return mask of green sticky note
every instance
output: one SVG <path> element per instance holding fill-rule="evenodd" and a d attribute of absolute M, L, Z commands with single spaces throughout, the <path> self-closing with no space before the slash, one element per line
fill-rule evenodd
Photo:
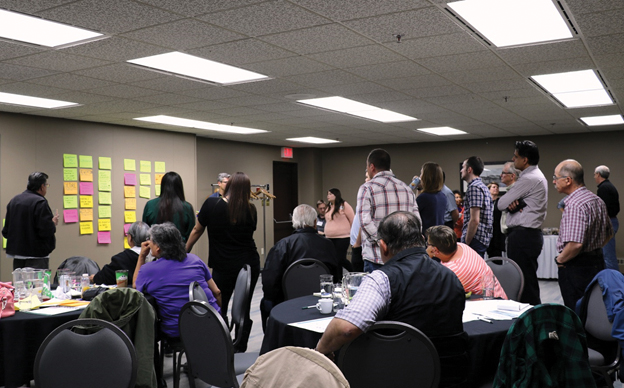
<path fill-rule="evenodd" d="M 64 168 L 63 171 L 64 177 L 64 181 L 77 181 L 78 179 L 78 170 L 75 168 Z"/>
<path fill-rule="evenodd" d="M 78 197 L 76 196 L 63 196 L 63 201 L 65 210 L 66 209 L 74 209 L 78 208 Z"/>
<path fill-rule="evenodd" d="M 3 237 L 2 236 L 3 244 L 3 249 L 6 249 L 7 239 Z M 2 223 L 4 228 L 5 223 L 5 219 L 4 218 Z"/>
<path fill-rule="evenodd" d="M 112 197 L 110 192 L 99 192 L 98 195 L 98 203 L 101 205 L 111 205 L 112 203 Z"/>
<path fill-rule="evenodd" d="M 147 198 L 149 199 L 151 195 L 151 188 L 148 186 L 140 186 L 139 192 L 139 196 L 142 198 Z"/>
<path fill-rule="evenodd" d="M 101 191 L 105 191 L 109 192 L 112 190 L 111 179 L 111 171 L 99 170 L 98 173 L 98 190 Z"/>
<path fill-rule="evenodd" d="M 165 166 L 165 162 L 161 162 L 157 161 L 155 163 L 155 172 L 158 173 L 165 173 L 166 171 Z"/>
<path fill-rule="evenodd" d="M 78 159 L 76 154 L 63 154 L 64 166 L 64 167 L 69 168 L 74 167 L 74 168 L 78 167 Z"/>
<path fill-rule="evenodd" d="M 79 154 L 79 159 L 80 167 L 83 168 L 93 168 L 93 161 L 92 156 L 80 155 Z"/>
<path fill-rule="evenodd" d="M 112 167 L 112 162 L 110 157 L 99 157 L 99 169 L 110 170 Z"/>
<path fill-rule="evenodd" d="M 141 160 L 140 163 L 140 172 L 151 172 L 151 162 L 149 161 L 145 161 Z"/>
<path fill-rule="evenodd" d="M 98 218 L 111 218 L 111 206 L 106 205 L 102 206 L 103 205 L 99 206 L 98 207 Z M 105 194 L 109 194 L 111 193 L 107 193 Z"/>
<path fill-rule="evenodd" d="M 136 163 L 135 159 L 124 159 L 124 170 L 129 171 L 136 171 Z"/>
<path fill-rule="evenodd" d="M 155 185 L 155 194 L 156 196 L 160 196 L 161 189 L 161 185 Z"/>
<path fill-rule="evenodd" d="M 144 185 L 148 186 L 151 185 L 151 175 L 149 174 L 140 174 L 140 185 Z"/>

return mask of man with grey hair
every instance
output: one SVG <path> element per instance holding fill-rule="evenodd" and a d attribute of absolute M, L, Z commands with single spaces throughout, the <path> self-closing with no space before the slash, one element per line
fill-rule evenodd
<path fill-rule="evenodd" d="M 608 167 L 604 165 L 601 165 L 595 168 L 594 178 L 598 186 L 597 195 L 605 202 L 610 220 L 613 227 L 613 232 L 614 236 L 617 232 L 619 228 L 619 222 L 616 215 L 620 212 L 619 196 L 618 192 L 613 184 L 609 181 L 610 171 Z M 603 248 L 603 252 L 606 268 L 609 269 L 619 270 L 619 267 L 616 252 L 615 237 L 613 237 Z"/>
<path fill-rule="evenodd" d="M 520 172 L 516 169 L 513 162 L 506 162 L 504 165 L 500 176 L 501 182 L 507 186 L 507 190 L 510 190 L 517 180 Z M 500 228 L 502 233 L 506 235 L 508 231 L 508 226 L 507 228 L 506 222 L 508 211 L 505 209 L 502 213 L 500 224 Z"/>
<path fill-rule="evenodd" d="M 263 326 L 263 330 L 271 309 L 276 305 L 284 301 L 284 295 L 282 287 L 282 278 L 287 268 L 294 262 L 300 259 L 307 258 L 317 259 L 326 265 L 334 277 L 334 282 L 339 282 L 342 276 L 342 268 L 339 264 L 333 243 L 325 237 L 319 235 L 316 230 L 317 213 L 314 208 L 306 204 L 298 205 L 293 211 L 292 219 L 294 231 L 292 235 L 282 239 L 275 244 L 268 253 L 264 268 L 262 272 L 262 279 L 264 295 L 260 305 Z"/>
<path fill-rule="evenodd" d="M 230 174 L 223 172 L 218 174 L 217 182 L 218 188 L 219 189 L 208 197 L 213 197 L 218 198 L 223 196 L 227 183 L 228 183 L 231 176 Z"/>

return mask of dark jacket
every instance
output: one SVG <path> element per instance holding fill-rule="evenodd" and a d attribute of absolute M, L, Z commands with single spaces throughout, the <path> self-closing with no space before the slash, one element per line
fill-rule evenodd
<path fill-rule="evenodd" d="M 128 286 L 132 288 L 132 281 L 138 258 L 138 253 L 130 249 L 127 249 L 115 255 L 111 259 L 111 263 L 105 265 L 99 272 L 94 275 L 93 281 L 95 284 L 116 285 L 116 270 L 128 270 Z"/>
<path fill-rule="evenodd" d="M 28 257 L 47 257 L 55 248 L 55 237 L 56 227 L 53 221 L 53 214 L 44 196 L 30 190 L 26 190 L 12 199 L 7 206 L 6 216 L 2 234 L 7 240 L 6 255 L 16 255 Z"/>

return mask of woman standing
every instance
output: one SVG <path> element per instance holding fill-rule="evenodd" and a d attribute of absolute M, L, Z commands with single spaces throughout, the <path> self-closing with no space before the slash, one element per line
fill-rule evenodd
<path fill-rule="evenodd" d="M 350 232 L 354 217 L 354 213 L 353 209 L 347 202 L 342 199 L 340 189 L 333 188 L 328 191 L 327 198 L 329 207 L 325 216 L 326 221 L 325 228 L 325 236 L 330 239 L 334 245 L 340 265 L 345 268 L 351 273 L 353 270 L 353 265 L 346 259 L 347 252 L 350 242 Z"/>
<path fill-rule="evenodd" d="M 177 227 L 181 234 L 184 242 L 186 242 L 195 224 L 194 210 L 191 204 L 185 201 L 184 189 L 182 179 L 176 172 L 171 171 L 167 173 L 162 177 L 161 184 L 161 192 L 160 196 L 147 202 L 144 209 L 142 220 L 148 225 L 161 224 L 165 222 L 171 222 Z"/>
<path fill-rule="evenodd" d="M 422 191 L 416 199 L 422 222 L 422 230 L 425 231 L 431 226 L 444 225 L 444 216 L 446 209 L 447 201 L 446 197 L 442 191 L 443 184 L 443 173 L 441 168 L 437 163 L 427 162 L 421 167 L 421 179 Z"/>
<path fill-rule="evenodd" d="M 251 290 L 254 290 L 260 271 L 260 261 L 253 235 L 257 225 L 257 212 L 255 206 L 250 202 L 251 186 L 249 177 L 244 172 L 238 172 L 231 177 L 226 186 L 224 196 L 220 198 L 207 198 L 202 206 L 197 218 L 197 222 L 186 244 L 186 252 L 190 251 L 195 243 L 207 227 L 209 242 L 209 265 L 213 270 L 213 277 L 222 294 L 222 306 L 221 313 L 227 324 L 227 313 L 229 301 L 234 291 L 236 280 L 239 272 L 245 264 L 251 265 Z M 247 317 L 242 331 L 241 346 L 235 351 L 244 352 L 247 346 L 247 342 L 253 322 L 249 318 L 249 312 L 245 312 Z"/>

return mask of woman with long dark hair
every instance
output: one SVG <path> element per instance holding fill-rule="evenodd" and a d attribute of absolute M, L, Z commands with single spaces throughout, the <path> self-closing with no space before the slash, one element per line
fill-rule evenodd
<path fill-rule="evenodd" d="M 186 251 L 190 251 L 203 232 L 208 228 L 209 248 L 209 265 L 213 270 L 213 277 L 222 292 L 222 307 L 221 314 L 227 323 L 227 317 L 228 303 L 233 293 L 238 273 L 246 263 L 251 266 L 251 287 L 253 291 L 260 272 L 260 261 L 253 235 L 257 225 L 257 212 L 255 206 L 250 202 L 251 192 L 251 185 L 249 177 L 243 171 L 232 175 L 225 188 L 224 196 L 220 198 L 207 198 L 202 206 L 197 218 L 197 222 L 186 244 Z M 247 317 L 242 332 L 241 344 L 235 351 L 245 352 L 247 345 L 247 341 L 251 330 L 252 322 L 247 311 Z"/>
<path fill-rule="evenodd" d="M 160 196 L 147 202 L 144 209 L 142 220 L 148 225 L 161 224 L 165 222 L 171 222 L 177 227 L 181 234 L 184 242 L 188 240 L 190 234 L 195 224 L 195 219 L 194 210 L 191 204 L 185 201 L 184 189 L 182 179 L 178 173 L 170 171 L 163 176 L 161 182 L 161 191 Z"/>
<path fill-rule="evenodd" d="M 421 178 L 422 192 L 418 195 L 417 200 L 418 207 L 422 222 L 422 229 L 425 235 L 428 228 L 432 226 L 444 225 L 444 216 L 447 205 L 447 198 L 441 190 L 444 184 L 443 176 L 443 172 L 441 168 L 437 163 L 431 162 L 426 162 L 421 169 Z"/>
<path fill-rule="evenodd" d="M 330 239 L 334 245 L 340 265 L 346 268 L 349 272 L 353 272 L 353 265 L 346 259 L 348 249 L 350 242 L 350 232 L 354 217 L 354 209 L 342 198 L 340 190 L 336 188 L 333 188 L 328 191 L 327 198 L 329 206 L 325 216 L 326 222 L 324 230 L 326 237 Z"/>

